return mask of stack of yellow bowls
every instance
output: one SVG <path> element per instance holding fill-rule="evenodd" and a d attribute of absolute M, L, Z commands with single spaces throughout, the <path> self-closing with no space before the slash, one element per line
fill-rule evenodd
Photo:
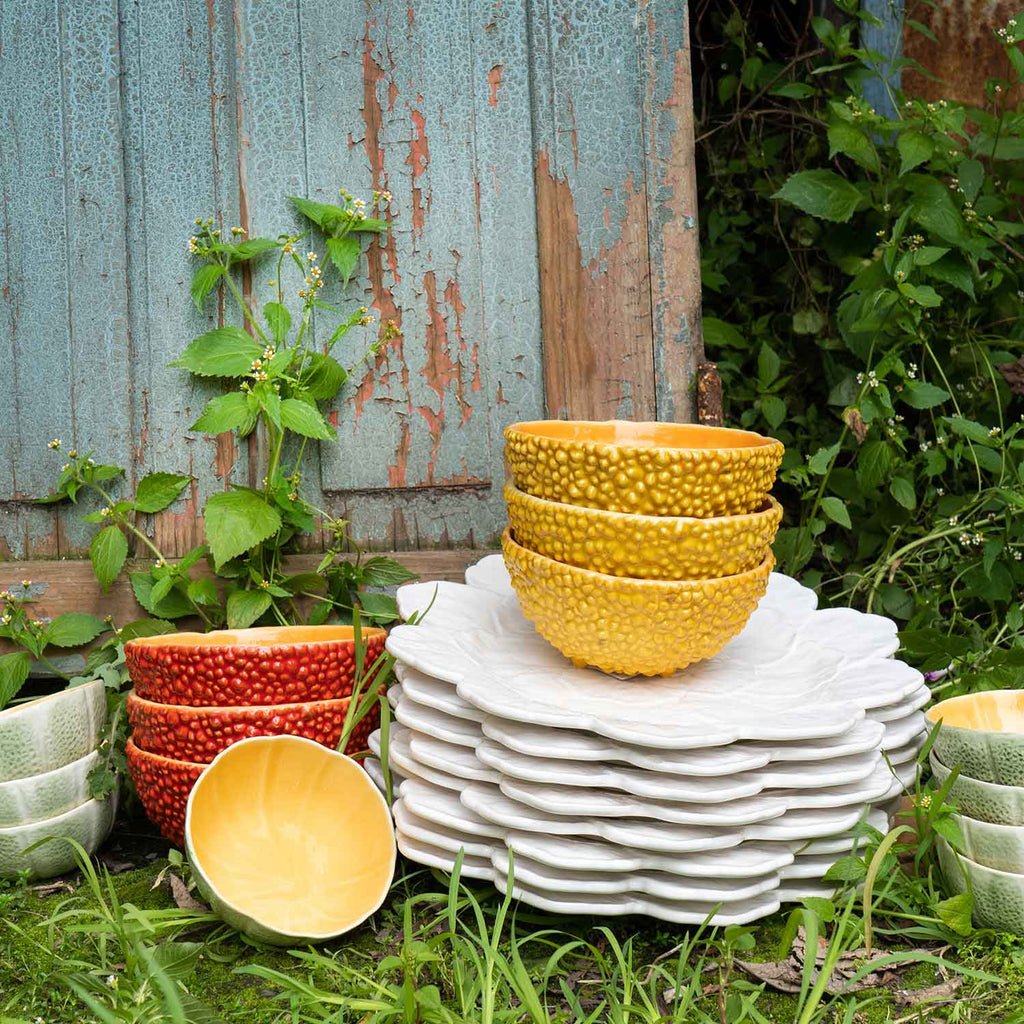
<path fill-rule="evenodd" d="M 503 537 L 504 559 L 524 613 L 552 645 L 577 664 L 623 675 L 669 675 L 691 663 L 713 656 L 741 631 L 766 589 L 773 561 L 770 550 L 783 510 L 769 494 L 784 451 L 781 442 L 747 431 L 681 424 L 640 422 L 537 421 L 514 424 L 504 432 L 512 481 L 505 489 L 510 524 Z"/>

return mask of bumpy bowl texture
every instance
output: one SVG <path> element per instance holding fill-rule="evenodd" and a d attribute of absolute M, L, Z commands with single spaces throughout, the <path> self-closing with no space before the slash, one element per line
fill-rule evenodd
<path fill-rule="evenodd" d="M 954 782 L 949 794 L 964 815 L 983 821 L 1007 825 L 1024 825 L 1024 788 L 991 783 L 974 779 L 960 774 Z M 941 787 L 952 770 L 940 761 L 933 749 L 930 755 L 930 763 L 937 782 Z"/>
<path fill-rule="evenodd" d="M 1024 786 L 1024 689 L 975 693 L 953 698 L 939 703 L 925 713 L 930 723 L 943 721 L 934 748 L 942 763 L 951 766 L 959 765 L 963 775 L 984 781 L 1006 785 Z"/>
<path fill-rule="evenodd" d="M 641 579 L 672 580 L 698 580 L 733 575 L 755 568 L 762 562 L 773 541 L 782 517 L 782 507 L 769 497 L 761 510 L 743 515 L 703 518 L 641 515 L 575 506 L 536 497 L 508 484 L 505 491 L 510 527 L 519 544 L 553 560 L 610 575 Z"/>
<path fill-rule="evenodd" d="M 199 887 L 216 913 L 238 930 L 259 940 L 281 945 L 325 941 L 358 926 L 382 904 L 393 878 L 397 854 L 390 810 L 373 782 L 355 761 L 303 738 L 281 736 L 246 739 L 220 753 L 194 788 L 187 809 L 186 844 L 190 863 Z"/>
<path fill-rule="evenodd" d="M 505 562 L 524 615 L 534 623 L 539 633 L 575 664 L 593 666 L 610 673 L 629 675 L 667 675 L 693 662 L 713 656 L 742 629 L 766 590 L 773 559 L 769 552 L 759 567 L 744 573 L 715 580 L 677 581 L 636 580 L 606 575 L 560 563 L 520 546 L 506 529 L 502 542 Z"/>
<path fill-rule="evenodd" d="M 62 839 L 75 839 L 90 855 L 96 851 L 110 832 L 116 811 L 116 800 L 111 796 L 102 801 L 90 800 L 58 816 L 18 827 L 0 828 L 0 877 L 14 877 L 27 868 L 32 878 L 49 878 L 72 869 L 76 864 L 74 848 Z M 24 852 L 36 843 L 48 838 L 52 839 L 30 852 Z"/>
<path fill-rule="evenodd" d="M 128 718 L 133 730 L 132 739 L 141 750 L 184 761 L 208 764 L 224 748 L 242 739 L 255 736 L 288 734 L 303 736 L 326 746 L 335 747 L 340 739 L 351 698 L 283 705 L 232 707 L 194 707 L 160 704 L 145 700 L 132 692 L 127 699 Z M 349 751 L 365 750 L 368 736 L 379 725 L 379 707 L 374 707 L 353 730 L 348 745 Z"/>
<path fill-rule="evenodd" d="M 978 820 L 959 814 L 957 818 L 964 840 L 964 850 L 971 859 L 982 865 L 999 870 L 1024 874 L 1024 827 L 998 824 Z"/>
<path fill-rule="evenodd" d="M 178 846 L 183 846 L 185 813 L 189 792 L 208 765 L 169 758 L 143 751 L 130 738 L 125 745 L 129 771 L 143 807 L 151 821 L 159 827 L 163 835 Z"/>
<path fill-rule="evenodd" d="M 0 783 L 0 828 L 10 828 L 58 816 L 89 800 L 88 775 L 99 759 L 98 752 L 93 752 L 67 765 L 42 774 Z"/>
<path fill-rule="evenodd" d="M 349 697 L 355 674 L 354 645 L 351 626 L 295 626 L 291 627 L 267 627 L 206 633 L 182 633 L 136 639 L 125 645 L 126 664 L 138 697 L 160 703 L 201 707 L 284 704 Z M 385 630 L 364 627 L 365 669 L 370 669 L 383 650 Z"/>
<path fill-rule="evenodd" d="M 967 876 L 970 880 L 970 890 L 973 895 L 973 920 L 977 926 L 1024 935 L 1024 875 L 994 869 L 980 864 L 962 854 L 957 858 L 949 844 L 941 837 L 937 840 L 940 864 L 950 889 L 957 895 L 968 891 Z"/>
<path fill-rule="evenodd" d="M 51 771 L 78 760 L 97 748 L 107 712 L 105 687 L 101 681 L 95 681 L 0 711 L 0 782 L 29 777 Z"/>
<path fill-rule="evenodd" d="M 748 513 L 761 508 L 772 486 L 785 448 L 779 441 L 746 431 L 672 423 L 557 421 L 515 423 L 506 429 L 506 453 L 516 487 L 525 493 L 563 503 L 620 512 L 662 516 L 710 517 Z"/>

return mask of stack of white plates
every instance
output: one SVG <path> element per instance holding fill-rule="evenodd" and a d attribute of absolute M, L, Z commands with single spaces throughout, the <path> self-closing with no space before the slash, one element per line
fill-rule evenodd
<path fill-rule="evenodd" d="M 815 593 L 785 576 L 773 573 L 767 594 L 742 633 L 717 656 L 664 679 L 622 679 L 572 665 L 546 643 L 522 615 L 500 556 L 488 556 L 467 572 L 467 583 L 419 583 L 400 588 L 398 599 L 403 618 L 422 614 L 422 623 L 394 628 L 387 645 L 398 661 L 389 746 L 399 847 L 412 860 L 449 870 L 464 850 L 463 873 L 506 887 L 512 850 L 515 895 L 533 905 L 554 911 L 610 914 L 641 913 L 681 923 L 742 923 L 772 912 L 783 902 L 831 892 L 821 877 L 833 862 L 854 847 L 859 822 L 885 829 L 887 807 L 912 779 L 926 727 L 920 709 L 930 697 L 920 673 L 893 658 L 899 642 L 892 621 L 846 609 L 817 610 Z M 373 734 L 370 747 L 380 754 L 380 734 Z M 367 768 L 380 780 L 380 764 L 370 761 Z"/>

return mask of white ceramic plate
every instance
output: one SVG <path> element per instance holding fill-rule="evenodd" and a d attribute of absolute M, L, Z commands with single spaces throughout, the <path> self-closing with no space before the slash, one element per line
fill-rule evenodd
<path fill-rule="evenodd" d="M 536 634 L 520 612 L 514 596 L 504 596 L 492 590 L 451 583 L 409 585 L 398 590 L 399 609 L 405 617 L 437 600 L 421 625 L 395 627 L 387 647 L 398 658 L 425 674 L 454 683 L 464 701 L 497 717 L 560 728 L 572 728 L 647 747 L 682 749 L 717 746 L 739 740 L 784 741 L 843 735 L 863 717 L 865 709 L 898 704 L 921 687 L 921 674 L 891 658 L 894 628 L 884 620 L 854 613 L 827 616 L 827 624 L 806 623 L 814 615 L 814 594 L 788 578 L 773 573 L 766 596 L 743 632 L 717 656 L 666 679 L 620 681 L 595 670 L 575 668 Z"/>
<path fill-rule="evenodd" d="M 411 729 L 444 741 L 448 743 L 476 749 L 483 739 L 483 735 L 480 724 L 460 718 L 418 703 L 402 687 L 391 687 L 392 692 L 396 689 L 401 689 L 395 705 L 395 717 L 397 721 Z"/>
<path fill-rule="evenodd" d="M 912 712 L 920 710 L 931 700 L 931 694 L 929 688 L 923 683 L 904 699 L 887 706 L 874 708 L 868 711 L 868 716 L 877 722 L 889 723 L 904 718 Z"/>
<path fill-rule="evenodd" d="M 400 662 L 396 662 L 395 669 L 397 678 L 401 681 L 404 692 L 419 703 L 458 718 L 474 722 L 484 722 L 485 713 L 467 704 L 460 696 L 452 683 L 430 676 Z"/>
<path fill-rule="evenodd" d="M 885 735 L 882 741 L 882 749 L 887 751 L 901 748 L 914 741 L 923 744 L 926 737 L 925 733 L 926 721 L 924 714 L 919 711 L 913 711 L 905 717 L 885 723 Z"/>

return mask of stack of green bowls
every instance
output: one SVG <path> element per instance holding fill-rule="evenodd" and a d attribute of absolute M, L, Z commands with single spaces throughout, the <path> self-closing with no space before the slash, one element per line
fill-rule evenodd
<path fill-rule="evenodd" d="M 930 757 L 937 787 L 942 785 L 955 767 L 961 769 L 949 793 L 961 812 L 957 817 L 963 837 L 963 848 L 955 850 L 945 839 L 938 839 L 940 861 L 948 882 L 955 892 L 973 892 L 975 925 L 1024 934 L 1024 690 L 982 692 L 956 697 L 937 704 L 926 713 L 931 723 L 942 722 Z"/>

